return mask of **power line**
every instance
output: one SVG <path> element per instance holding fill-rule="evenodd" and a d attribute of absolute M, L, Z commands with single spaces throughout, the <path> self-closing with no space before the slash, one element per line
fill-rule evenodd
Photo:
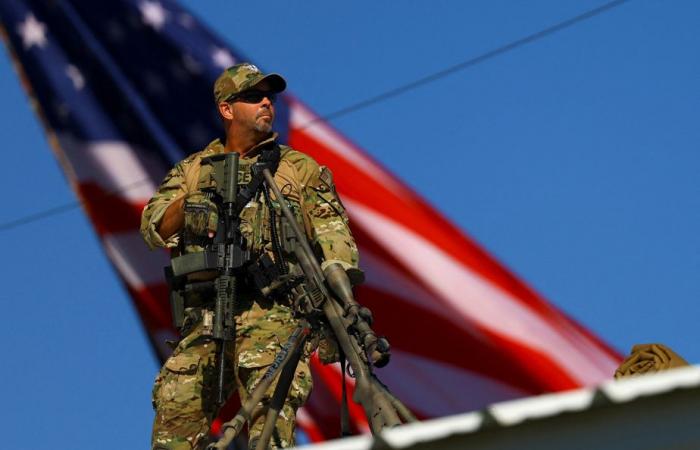
<path fill-rule="evenodd" d="M 506 53 L 602 14 L 622 5 L 631 0 L 615 0 L 546 28 L 464 61 L 433 73 L 408 83 L 394 88 L 311 120 L 295 129 L 302 130 L 320 121 L 330 121 L 403 94 L 448 76 L 459 71 L 470 68 Z M 0 224 L 0 232 L 14 228 L 77 208 L 81 205 L 83 201 L 76 201 L 34 213 Z M 106 193 L 108 195 L 123 192 L 149 180 L 141 180 L 122 188 Z"/>
<path fill-rule="evenodd" d="M 31 214 L 0 224 L 0 231 L 4 231 L 37 221 L 47 217 L 53 216 L 70 210 L 75 209 L 81 205 L 82 202 L 74 201 Z"/>
<path fill-rule="evenodd" d="M 462 70 L 475 66 L 496 57 L 575 25 L 611 10 L 631 0 L 615 0 L 544 29 L 459 63 L 426 76 L 347 106 L 312 120 L 302 125 L 297 129 L 304 129 L 320 121 L 330 121 L 335 119 L 403 94 Z"/>
<path fill-rule="evenodd" d="M 82 205 L 85 201 L 80 200 L 76 201 L 70 202 L 34 213 L 0 224 L 0 232 L 6 231 L 15 228 L 40 220 L 44 218 L 60 214 L 71 210 L 76 209 Z M 101 197 L 105 197 L 126 192 L 134 188 L 150 183 L 150 179 L 142 179 L 114 189 L 101 194 Z"/>

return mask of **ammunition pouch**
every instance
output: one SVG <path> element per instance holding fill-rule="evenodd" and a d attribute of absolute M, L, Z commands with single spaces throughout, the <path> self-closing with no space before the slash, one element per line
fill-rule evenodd
<path fill-rule="evenodd" d="M 185 312 L 187 308 L 204 308 L 213 305 L 216 294 L 216 289 L 213 281 L 207 281 L 186 283 L 179 279 L 173 276 L 172 267 L 168 265 L 165 270 L 168 285 L 173 326 L 182 332 L 185 324 Z"/>
<path fill-rule="evenodd" d="M 203 281 L 199 282 L 192 282 L 186 283 L 181 293 L 184 299 L 184 304 L 185 308 L 205 308 L 213 306 L 216 293 L 216 286 L 214 281 Z"/>
<path fill-rule="evenodd" d="M 216 281 L 212 281 L 190 282 L 184 283 L 180 288 L 170 290 L 170 300 L 173 319 L 173 325 L 182 332 L 183 328 L 187 321 L 187 311 L 207 309 L 212 310 L 214 309 L 216 297 Z M 250 309 L 256 301 L 263 306 L 268 308 L 272 306 L 272 301 L 271 299 L 269 305 L 264 303 L 256 289 L 248 283 L 242 283 L 240 288 L 237 292 L 234 314 L 239 314 Z"/>
<path fill-rule="evenodd" d="M 184 321 L 184 312 L 185 308 L 184 303 L 184 298 L 181 291 L 181 279 L 175 277 L 173 271 L 172 266 L 166 266 L 164 269 L 166 282 L 168 286 L 172 320 L 173 326 L 179 330 L 183 327 Z"/>

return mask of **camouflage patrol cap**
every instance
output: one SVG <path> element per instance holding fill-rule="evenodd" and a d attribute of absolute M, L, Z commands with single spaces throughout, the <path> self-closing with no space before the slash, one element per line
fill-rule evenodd
<path fill-rule="evenodd" d="M 240 93 L 253 87 L 263 81 L 267 81 L 271 88 L 272 92 L 277 93 L 284 91 L 286 87 L 286 82 L 283 77 L 277 74 L 272 74 L 264 75 L 255 65 L 248 63 L 240 63 L 226 69 L 217 79 L 214 84 L 214 96 L 217 104 L 228 99 L 233 95 Z"/>

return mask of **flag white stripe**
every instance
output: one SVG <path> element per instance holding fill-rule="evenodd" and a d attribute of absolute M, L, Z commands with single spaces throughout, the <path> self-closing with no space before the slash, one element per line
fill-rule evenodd
<path fill-rule="evenodd" d="M 454 315 L 450 309 L 445 307 L 439 302 L 435 300 L 435 294 L 430 293 L 412 279 L 403 274 L 389 263 L 384 261 L 368 249 L 360 247 L 360 266 L 365 272 L 366 279 L 364 284 L 380 292 L 384 292 L 432 313 L 441 319 L 454 325 L 478 339 L 483 340 L 483 333 L 459 316 Z M 395 305 L 398 309 L 401 305 Z"/>
<path fill-rule="evenodd" d="M 377 374 L 395 396 L 412 409 L 428 416 L 437 416 L 479 409 L 495 402 L 528 396 L 530 393 L 494 379 L 469 370 L 426 358 L 415 354 L 392 348 L 390 364 L 384 368 L 377 369 Z M 340 363 L 333 363 L 330 367 L 341 377 Z M 468 350 L 464 349 L 463 359 L 469 358 Z M 348 378 L 348 383 L 354 386 L 354 379 Z"/>
<path fill-rule="evenodd" d="M 365 273 L 365 285 L 369 286 L 378 291 L 383 292 L 400 298 L 412 304 L 429 311 L 444 319 L 449 320 L 451 319 L 449 312 L 434 301 L 434 295 L 430 293 L 412 279 L 407 277 L 389 263 L 384 261 L 368 249 L 360 246 L 359 251 L 361 257 L 360 262 L 360 266 Z"/>
<path fill-rule="evenodd" d="M 384 383 L 390 388 L 391 392 L 412 408 L 424 415 L 433 417 L 479 409 L 490 403 L 524 397 L 530 394 L 492 378 L 461 368 L 395 349 L 392 349 L 391 363 L 384 369 L 379 369 L 378 374 Z M 462 348 L 463 359 L 469 359 L 468 349 Z"/>
<path fill-rule="evenodd" d="M 573 344 L 563 332 L 571 333 L 575 330 L 553 329 L 551 325 L 508 293 L 474 273 L 426 239 L 387 217 L 368 208 L 361 204 L 347 199 L 346 204 L 353 212 L 353 218 L 375 237 L 392 236 L 392 239 L 383 239 L 387 250 L 409 267 L 424 283 L 432 288 L 446 304 L 462 315 L 464 319 L 474 322 L 484 328 L 535 349 L 552 358 L 575 380 L 586 385 L 611 377 L 618 362 L 603 352 L 588 352 Z M 573 339 L 579 343 L 581 335 Z"/>
<path fill-rule="evenodd" d="M 324 143 L 327 148 L 343 158 L 352 165 L 360 169 L 388 189 L 400 196 L 405 196 L 409 194 L 398 182 L 370 159 L 366 157 L 357 149 L 349 143 L 325 122 L 319 121 L 317 116 L 303 105 L 297 101 L 292 101 L 290 108 L 290 123 L 292 128 L 298 128 L 306 125 L 303 132 L 312 136 L 317 140 Z M 311 125 L 307 125 L 314 120 L 318 120 Z M 332 168 L 336 170 L 341 170 L 341 168 Z"/>
<path fill-rule="evenodd" d="M 164 275 L 163 268 L 169 264 L 169 258 L 165 251 L 159 250 L 149 251 L 139 231 L 129 231 L 122 233 L 111 233 L 103 236 L 104 247 L 110 259 L 131 288 L 138 290 L 147 286 L 164 282 Z"/>
<path fill-rule="evenodd" d="M 70 162 L 74 177 L 79 182 L 94 182 L 107 192 L 115 192 L 128 201 L 135 203 L 145 203 L 150 199 L 157 188 L 149 174 L 161 172 L 156 169 L 159 165 L 154 161 L 150 161 L 146 153 L 139 151 L 124 141 L 96 141 L 86 142 L 75 139 L 68 135 L 64 134 L 60 136 L 61 146 Z"/>

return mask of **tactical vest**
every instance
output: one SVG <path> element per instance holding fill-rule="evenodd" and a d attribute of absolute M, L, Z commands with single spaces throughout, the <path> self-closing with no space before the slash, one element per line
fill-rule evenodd
<path fill-rule="evenodd" d="M 255 196 L 248 204 L 244 206 L 240 215 L 241 221 L 241 232 L 245 238 L 252 257 L 260 256 L 263 252 L 272 252 L 271 242 L 272 242 L 270 219 L 270 212 L 263 196 L 262 191 L 258 191 Z M 301 198 L 303 189 L 294 173 L 291 173 L 290 165 L 283 162 L 285 154 L 290 151 L 289 147 L 281 146 L 281 156 L 282 160 L 275 176 L 275 180 L 287 203 L 297 218 L 298 222 L 302 228 L 308 230 L 308 225 L 303 215 Z M 203 190 L 212 186 L 213 180 L 210 175 L 209 166 L 201 166 L 201 157 L 193 161 L 186 178 L 189 190 Z M 238 180 L 239 187 L 247 186 L 251 179 L 251 166 L 257 161 L 257 157 L 239 159 Z M 204 250 L 200 245 L 189 245 L 181 240 L 176 254 L 185 254 Z M 278 201 L 272 193 L 272 201 L 278 230 L 281 230 L 280 221 L 282 214 Z"/>

